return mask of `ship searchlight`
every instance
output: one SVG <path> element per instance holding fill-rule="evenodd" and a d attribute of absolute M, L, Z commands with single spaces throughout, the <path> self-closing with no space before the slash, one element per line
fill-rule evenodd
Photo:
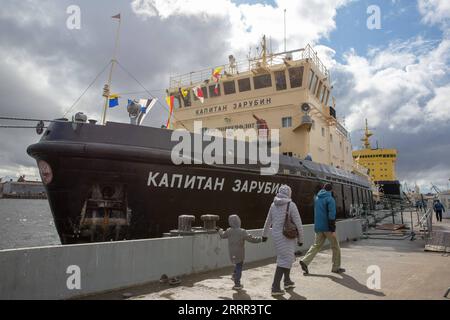
<path fill-rule="evenodd" d="M 303 103 L 301 107 L 302 112 L 303 110 L 304 115 L 302 116 L 302 120 L 300 126 L 300 127 L 304 127 L 308 132 L 311 130 L 313 122 L 311 117 L 310 117 L 309 113 L 311 109 L 310 105 L 306 103 Z"/>

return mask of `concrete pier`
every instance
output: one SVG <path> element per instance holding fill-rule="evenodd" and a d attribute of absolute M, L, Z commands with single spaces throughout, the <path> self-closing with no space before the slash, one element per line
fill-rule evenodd
<path fill-rule="evenodd" d="M 217 233 L 180 237 L 76 245 L 7 250 L 0 251 L 0 299 L 62 299 L 75 298 L 115 290 L 137 286 L 159 280 L 162 274 L 166 274 L 170 277 L 191 275 L 209 271 L 213 271 L 230 266 L 227 241 L 219 238 Z M 273 245 L 270 240 L 264 244 L 247 244 L 246 261 L 250 263 L 263 261 L 275 257 Z M 362 233 L 360 220 L 347 220 L 337 223 L 337 229 L 340 241 L 359 239 Z M 312 243 L 314 238 L 313 225 L 306 225 L 304 247 L 299 249 L 305 251 Z M 262 230 L 251 230 L 252 234 L 260 236 Z"/>
<path fill-rule="evenodd" d="M 338 275 L 331 272 L 331 250 L 327 249 L 319 253 L 309 267 L 310 275 L 304 276 L 297 260 L 291 271 L 291 278 L 296 284 L 296 288 L 287 292 L 280 300 L 387 300 L 414 300 L 418 299 L 435 300 L 450 299 L 447 291 L 450 286 L 450 257 L 447 253 L 424 252 L 425 241 L 419 237 L 415 241 L 399 236 L 397 240 L 366 239 L 341 243 L 342 265 L 346 269 L 346 273 Z M 197 300 L 201 299 L 216 300 L 273 300 L 270 289 L 276 266 L 274 258 L 245 264 L 242 278 L 243 290 L 239 291 L 232 290 L 233 284 L 231 278 L 232 268 L 228 267 L 213 271 L 192 275 L 183 278 L 180 286 L 171 286 L 167 284 L 154 283 L 125 290 L 88 297 L 86 299 L 123 299 L 127 297 L 133 300 L 152 300 L 156 299 L 175 300 Z M 435 224 L 435 228 L 450 230 L 450 220 Z M 380 276 L 377 282 L 375 273 L 379 271 Z"/>

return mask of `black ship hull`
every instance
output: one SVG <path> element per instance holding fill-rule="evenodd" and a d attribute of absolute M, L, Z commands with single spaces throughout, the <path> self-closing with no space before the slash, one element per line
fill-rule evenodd
<path fill-rule="evenodd" d="M 375 182 L 379 187 L 379 191 L 383 193 L 385 196 L 390 197 L 395 197 L 399 198 L 403 196 L 402 190 L 401 189 L 401 185 L 399 181 L 377 181 Z"/>
<path fill-rule="evenodd" d="M 279 175 L 263 176 L 254 168 L 243 165 L 226 166 L 190 165 L 174 165 L 171 159 L 171 150 L 176 142 L 171 142 L 171 131 L 167 130 L 113 123 L 101 126 L 84 123 L 55 122 L 47 130 L 40 142 L 29 147 L 27 152 L 38 161 L 45 161 L 51 168 L 52 177 L 46 188 L 56 227 L 63 244 L 73 243 L 159 237 L 177 227 L 178 215 L 194 215 L 198 226 L 201 215 L 212 214 L 220 216 L 219 227 L 228 227 L 227 217 L 231 214 L 239 214 L 244 228 L 262 228 L 270 205 L 279 186 L 284 183 L 292 187 L 292 197 L 298 206 L 304 224 L 313 223 L 313 203 L 314 195 L 326 181 L 333 182 L 339 220 L 348 218 L 354 207 L 373 204 L 369 183 L 360 177 L 331 167 L 287 157 L 281 157 Z"/>

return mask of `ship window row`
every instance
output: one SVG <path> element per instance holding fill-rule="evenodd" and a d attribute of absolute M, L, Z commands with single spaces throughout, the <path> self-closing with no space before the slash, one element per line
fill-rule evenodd
<path fill-rule="evenodd" d="M 353 156 L 356 160 L 358 157 L 363 158 L 394 158 L 397 156 L 394 154 L 385 154 L 383 155 L 377 154 L 375 155 L 367 155 Z"/>
<path fill-rule="evenodd" d="M 319 79 L 319 76 L 312 70 L 310 70 L 309 83 L 309 87 L 308 87 L 311 93 L 316 97 L 319 102 L 325 105 L 328 105 L 330 96 L 330 91 L 326 86 L 324 81 L 328 78 L 323 79 Z"/>
<path fill-rule="evenodd" d="M 367 163 L 363 165 L 372 166 L 381 165 L 385 164 L 383 165 L 388 165 L 388 163 L 386 162 L 382 163 L 381 161 L 381 163 L 377 162 L 378 163 Z"/>
<path fill-rule="evenodd" d="M 205 85 L 201 87 L 204 99 L 218 97 L 222 95 L 222 85 L 223 87 L 223 95 L 229 95 L 251 91 L 253 82 L 253 89 L 258 90 L 273 87 L 272 73 L 265 73 L 249 78 L 237 79 L 237 86 L 235 80 L 228 81 L 224 81 L 220 84 Z M 287 90 L 288 88 L 287 84 L 289 83 L 291 89 L 302 87 L 303 83 L 304 66 L 288 68 L 287 72 L 288 78 L 286 78 L 286 71 L 278 71 L 274 72 L 275 87 L 277 91 Z M 182 92 L 180 87 L 179 92 L 171 93 L 175 98 L 175 108 L 186 107 L 192 106 L 191 93 L 194 101 L 200 100 L 189 89 L 187 95 Z"/>

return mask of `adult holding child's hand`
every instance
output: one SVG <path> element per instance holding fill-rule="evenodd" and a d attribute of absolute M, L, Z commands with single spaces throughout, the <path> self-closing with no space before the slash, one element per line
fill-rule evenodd
<path fill-rule="evenodd" d="M 288 185 L 282 185 L 270 208 L 265 224 L 263 234 L 263 242 L 268 235 L 271 226 L 272 228 L 272 237 L 275 246 L 277 257 L 277 266 L 272 287 L 272 295 L 275 296 L 283 295 L 285 292 L 281 290 L 280 283 L 284 275 L 284 288 L 289 289 L 294 288 L 295 284 L 290 278 L 290 270 L 295 260 L 295 256 L 296 244 L 303 244 L 303 227 L 299 212 L 296 205 L 291 198 L 292 191 Z M 294 234 L 293 239 L 286 237 L 283 231 L 288 218 L 295 226 L 297 231 L 297 239 Z"/>

